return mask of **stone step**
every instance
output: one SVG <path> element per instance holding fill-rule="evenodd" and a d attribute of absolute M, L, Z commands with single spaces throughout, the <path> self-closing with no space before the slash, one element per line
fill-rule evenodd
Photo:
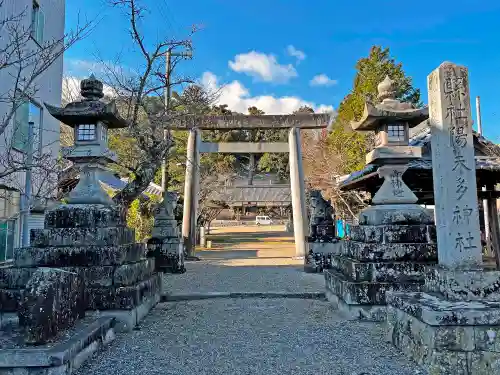
<path fill-rule="evenodd" d="M 37 268 L 26 268 L 8 267 L 0 268 L 0 289 L 17 289 L 24 288 L 33 274 L 34 274 Z"/>
<path fill-rule="evenodd" d="M 87 246 L 91 245 L 98 246 L 108 246 L 129 244 L 135 242 L 135 230 L 127 227 L 107 227 L 105 228 L 63 228 L 41 229 L 32 229 L 30 235 L 30 242 L 31 246 L 36 247 L 63 246 Z"/>
<path fill-rule="evenodd" d="M 113 285 L 118 286 L 128 286 L 145 280 L 150 278 L 153 274 L 155 270 L 155 260 L 151 258 L 148 258 L 135 263 L 125 264 L 117 267 L 114 272 L 113 277 Z"/>
<path fill-rule="evenodd" d="M 436 243 L 436 229 L 434 225 L 427 225 L 424 224 L 420 225 L 353 225 L 350 229 L 350 236 L 351 240 L 369 243 Z"/>
<path fill-rule="evenodd" d="M 420 291 L 423 286 L 422 282 L 399 282 L 395 283 L 389 282 L 361 282 L 349 280 L 339 272 L 331 269 L 324 271 L 326 286 L 326 290 L 340 297 L 346 304 L 353 305 L 386 305 L 386 292 L 391 292 L 395 291 L 402 292 L 407 292 Z"/>
<path fill-rule="evenodd" d="M 83 246 L 71 247 L 73 246 L 40 248 L 34 247 L 20 248 L 14 249 L 14 265 L 17 267 L 39 267 L 43 266 L 56 267 L 81 266 L 93 266 L 120 265 L 131 262 L 136 262 L 144 258 L 146 253 L 144 244 L 137 243 L 114 246 Z"/>
<path fill-rule="evenodd" d="M 403 262 L 362 262 L 343 256 L 333 256 L 331 262 L 331 267 L 340 272 L 349 279 L 355 281 L 384 282 L 391 282 L 424 281 L 425 275 L 425 269 L 431 264 L 427 263 Z"/>
<path fill-rule="evenodd" d="M 426 243 L 394 243 L 390 244 L 376 243 L 367 243 L 351 240 L 343 241 L 343 246 L 341 246 L 341 254 L 348 257 L 361 261 L 367 262 L 388 261 L 401 261 L 430 262 L 437 261 L 437 245 Z"/>
<path fill-rule="evenodd" d="M 109 227 L 122 226 L 126 226 L 126 212 L 118 206 L 109 206 L 90 204 L 80 205 L 62 205 L 50 210 L 45 213 L 45 229 L 58 228 Z"/>
<path fill-rule="evenodd" d="M 145 300 L 156 295 L 159 292 L 161 292 L 162 282 L 160 274 L 156 273 L 149 278 L 134 285 L 117 287 L 91 287 L 86 289 L 87 309 L 92 310 L 131 310 L 142 303 Z"/>
<path fill-rule="evenodd" d="M 23 290 L 19 289 L 0 289 L 0 312 L 4 313 L 9 312 L 17 312 L 18 310 L 20 300 L 22 296 Z"/>
<path fill-rule="evenodd" d="M 154 274 L 155 260 L 153 259 L 143 259 L 137 262 L 115 266 L 66 267 L 61 268 L 67 271 L 76 273 L 82 277 L 85 283 L 86 287 L 100 287 L 123 286 L 133 285 L 150 277 Z"/>

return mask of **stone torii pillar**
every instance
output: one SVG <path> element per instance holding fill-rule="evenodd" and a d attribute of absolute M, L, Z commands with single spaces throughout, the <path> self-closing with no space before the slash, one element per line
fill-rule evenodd
<path fill-rule="evenodd" d="M 196 219 L 198 188 L 197 184 L 199 183 L 199 154 L 198 150 L 199 142 L 199 131 L 195 128 L 189 129 L 189 135 L 187 145 L 187 154 L 185 180 L 183 211 L 182 236 L 184 241 L 185 251 L 188 256 L 194 256 L 196 227 Z"/>
<path fill-rule="evenodd" d="M 305 200 L 305 186 L 302 160 L 300 130 L 299 128 L 294 127 L 289 130 L 289 154 L 290 176 L 293 219 L 294 231 L 294 236 L 296 248 L 296 256 L 302 257 L 308 254 L 306 236 L 308 224 Z"/>
<path fill-rule="evenodd" d="M 188 140 L 187 151 L 186 177 L 185 181 L 182 234 L 184 238 L 186 253 L 190 256 L 194 255 L 196 235 L 196 215 L 199 191 L 199 152 L 241 153 L 290 152 L 290 173 L 296 249 L 296 255 L 302 257 L 306 255 L 307 249 L 306 233 L 308 224 L 305 202 L 305 186 L 301 151 L 300 128 L 313 129 L 326 128 L 333 119 L 332 114 L 315 114 L 303 113 L 291 115 L 268 115 L 246 116 L 242 115 L 218 116 L 210 116 L 188 115 L 178 117 L 169 127 L 175 130 L 186 130 L 190 132 Z M 246 129 L 290 129 L 288 146 L 283 142 L 265 143 L 217 143 L 201 142 L 199 130 L 243 130 Z"/>

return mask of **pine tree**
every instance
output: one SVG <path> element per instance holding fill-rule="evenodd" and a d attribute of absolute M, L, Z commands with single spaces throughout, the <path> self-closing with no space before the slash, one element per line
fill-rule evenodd
<path fill-rule="evenodd" d="M 328 145 L 335 153 L 347 156 L 341 172 L 346 174 L 363 168 L 365 164 L 365 156 L 371 147 L 369 134 L 352 131 L 350 123 L 357 120 L 362 116 L 366 99 L 367 100 L 377 103 L 377 85 L 388 75 L 394 81 L 397 89 L 397 98 L 403 101 L 410 102 L 417 106 L 421 106 L 420 95 L 420 90 L 413 87 L 411 77 L 406 76 L 401 63 L 397 62 L 391 57 L 389 49 L 374 45 L 370 50 L 369 57 L 361 58 L 356 64 L 356 74 L 354 79 L 353 88 L 340 104 L 337 116 L 328 139 Z"/>

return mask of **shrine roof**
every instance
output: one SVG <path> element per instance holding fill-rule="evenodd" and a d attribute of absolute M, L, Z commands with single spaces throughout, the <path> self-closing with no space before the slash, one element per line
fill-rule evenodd
<path fill-rule="evenodd" d="M 359 121 L 351 122 L 351 126 L 353 130 L 362 131 L 368 131 L 377 130 L 380 125 L 387 123 L 398 121 L 402 121 L 407 122 L 410 128 L 418 125 L 423 121 L 427 120 L 429 116 L 428 107 L 419 108 L 415 108 L 410 104 L 406 103 L 402 103 L 396 100 L 386 100 L 380 104 L 375 105 L 366 101 L 363 116 Z"/>
<path fill-rule="evenodd" d="M 385 123 L 398 122 L 406 122 L 411 129 L 429 118 L 428 107 L 417 108 L 412 103 L 406 102 L 401 102 L 397 97 L 397 92 L 396 83 L 387 75 L 384 80 L 377 85 L 379 104 L 374 104 L 368 100 L 365 101 L 364 111 L 362 117 L 359 121 L 355 121 L 351 122 L 352 129 L 356 131 L 374 131 L 379 129 L 379 127 Z"/>
<path fill-rule="evenodd" d="M 477 170 L 500 173 L 500 147 L 473 130 L 474 143 L 476 154 L 475 160 Z M 349 190 L 358 188 L 362 181 L 373 178 L 378 178 L 378 165 L 368 164 L 361 170 L 353 172 L 346 178 L 338 184 L 342 190 Z M 430 129 L 425 122 L 415 129 L 409 142 L 409 146 L 425 147 L 430 146 L 431 138 L 431 133 Z M 418 159 L 414 159 L 408 162 L 408 170 L 432 170 L 432 158 L 428 155 Z"/>
<path fill-rule="evenodd" d="M 82 124 L 94 124 L 100 121 L 105 123 L 108 128 L 124 128 L 128 126 L 127 122 L 119 115 L 115 101 L 108 102 L 100 101 L 104 97 L 103 88 L 103 83 L 92 75 L 88 78 L 84 79 L 80 82 L 80 94 L 82 99 L 68 103 L 65 107 L 61 108 L 44 103 L 48 111 L 53 117 L 67 125 L 73 127 Z"/>
<path fill-rule="evenodd" d="M 70 103 L 62 108 L 56 107 L 45 103 L 45 106 L 51 115 L 58 120 L 69 126 L 74 127 L 80 124 L 89 124 L 99 121 L 105 122 L 108 128 L 124 128 L 128 126 L 126 120 L 121 117 L 118 113 L 115 102 L 106 103 L 101 101 L 89 101 L 84 100 Z"/>
<path fill-rule="evenodd" d="M 265 204 L 266 203 L 275 206 L 286 206 L 291 203 L 290 186 L 288 185 L 249 185 L 247 186 L 233 186 L 225 188 L 220 192 L 215 192 L 208 198 L 211 200 L 217 200 L 226 202 L 230 206 L 245 204 L 252 202 Z"/>

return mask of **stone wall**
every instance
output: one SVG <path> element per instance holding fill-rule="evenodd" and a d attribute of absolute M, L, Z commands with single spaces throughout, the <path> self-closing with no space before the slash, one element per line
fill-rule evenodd
<path fill-rule="evenodd" d="M 388 294 L 388 300 L 389 304 L 387 316 L 387 339 L 401 351 L 415 360 L 418 364 L 426 367 L 430 374 L 442 374 L 487 375 L 500 374 L 500 303 L 468 302 L 447 303 L 433 296 L 422 293 L 411 293 L 406 295 L 396 294 Z"/>
<path fill-rule="evenodd" d="M 331 268 L 325 271 L 325 277 L 327 292 L 327 296 L 336 307 L 356 318 L 377 321 L 385 321 L 386 307 L 386 293 L 393 291 L 409 292 L 421 290 L 424 283 L 426 266 L 436 263 L 437 257 L 437 250 L 435 242 L 435 226 L 426 224 L 402 225 L 359 225 L 351 227 L 351 240 L 341 240 L 340 252 L 333 256 L 331 262 Z"/>

